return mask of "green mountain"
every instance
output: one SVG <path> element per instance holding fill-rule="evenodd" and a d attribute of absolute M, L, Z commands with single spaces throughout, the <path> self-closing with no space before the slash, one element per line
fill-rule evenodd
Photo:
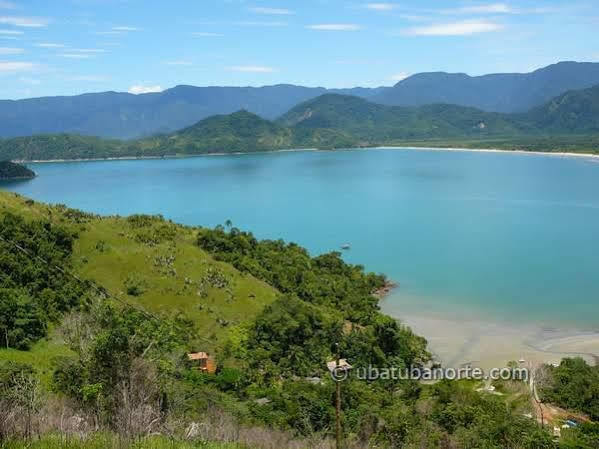
<path fill-rule="evenodd" d="M 447 104 L 438 104 L 413 107 L 385 106 L 352 96 L 336 94 L 326 94 L 298 105 L 274 122 L 244 110 L 231 114 L 210 117 L 177 132 L 131 141 L 109 140 L 70 134 L 33 136 L 0 140 L 0 159 L 21 160 L 39 160 L 93 158 L 148 157 L 266 151 L 296 148 L 314 148 L 325 149 L 383 145 L 462 146 L 477 148 L 494 148 L 540 150 L 567 149 L 571 151 L 599 151 L 599 86 L 589 89 L 569 92 L 525 114 L 506 114 L 487 112 L 477 109 Z"/>
<path fill-rule="evenodd" d="M 65 436 L 73 437 L 67 447 L 176 448 L 176 441 L 190 441 L 185 447 L 214 447 L 205 441 L 212 439 L 240 442 L 240 447 L 332 447 L 335 425 L 335 392 L 338 384 L 343 389 L 342 418 L 346 447 L 366 447 L 376 441 L 376 447 L 471 448 L 557 448 L 548 430 L 540 429 L 535 420 L 522 416 L 535 411 L 525 382 L 493 382 L 502 395 L 480 393 L 480 382 L 466 381 L 419 382 L 400 373 L 425 366 L 430 359 L 425 340 L 380 311 L 376 292 L 387 284 L 384 276 L 365 272 L 361 266 L 348 264 L 335 252 L 314 257 L 298 244 L 259 239 L 228 224 L 213 229 L 179 226 L 159 216 L 102 217 L 66 208 L 38 203 L 8 192 L 0 192 L 0 397 L 3 438 L 9 447 L 65 448 Z M 327 365 L 339 350 L 356 370 L 370 367 L 395 368 L 396 374 L 366 381 L 352 374 L 340 385 L 330 376 Z M 202 372 L 200 364 L 190 360 L 189 353 L 207 352 L 216 364 L 216 372 Z M 148 435 L 167 435 L 170 443 L 149 444 Z M 92 437 L 108 439 L 89 446 L 81 436 L 82 429 Z M 587 378 L 578 376 L 562 390 L 572 391 Z M 594 407 L 596 400 L 576 393 Z M 109 440 L 118 433 L 118 446 Z M 54 442 L 39 442 L 56 435 Z"/>
<path fill-rule="evenodd" d="M 552 100 L 546 104 L 530 111 L 527 115 L 528 119 L 533 123 L 536 128 L 554 133 L 560 133 L 567 134 L 571 133 L 586 134 L 592 134 L 599 133 L 599 85 L 587 89 L 568 92 Z"/>
<path fill-rule="evenodd" d="M 482 137 L 502 135 L 516 135 L 522 132 L 522 126 L 508 116 L 459 106 L 442 104 L 417 107 L 393 107 L 376 104 L 357 97 L 328 94 L 300 104 L 281 117 L 279 123 L 301 129 L 330 128 L 341 130 L 357 138 L 374 143 L 392 140 L 464 137 Z"/>
<path fill-rule="evenodd" d="M 162 92 L 136 95 L 122 92 L 110 92 L 88 93 L 82 95 L 47 97 L 16 100 L 0 100 L 0 137 L 14 137 L 41 134 L 57 134 L 64 133 L 125 139 L 129 139 L 171 132 L 191 125 L 205 118 L 219 114 L 229 114 L 244 108 L 267 119 L 274 119 L 298 103 L 330 91 L 334 92 L 367 97 L 381 90 L 361 88 L 332 90 L 319 87 L 312 88 L 285 84 L 260 87 L 200 87 L 180 85 Z"/>
<path fill-rule="evenodd" d="M 389 105 L 416 106 L 439 103 L 453 104 L 478 108 L 487 111 L 510 113 L 522 113 L 547 102 L 551 99 L 571 90 L 588 88 L 599 83 L 599 63 L 560 62 L 529 73 L 494 74 L 472 77 L 462 73 L 447 73 L 441 72 L 416 74 L 399 82 L 392 88 L 380 92 L 369 98 L 371 101 Z"/>
<path fill-rule="evenodd" d="M 195 154 L 213 152 L 242 152 L 263 151 L 289 147 L 293 145 L 293 136 L 291 130 L 244 110 L 227 115 L 219 115 L 207 118 L 194 125 L 174 133 L 138 141 L 141 147 L 161 151 L 169 151 L 184 154 Z"/>
<path fill-rule="evenodd" d="M 8 138 L 41 134 L 78 134 L 108 138 L 131 139 L 172 132 L 191 125 L 205 118 L 219 114 L 230 114 L 243 108 L 266 119 L 273 120 L 300 103 L 328 93 L 357 96 L 381 104 L 403 106 L 417 106 L 442 103 L 460 105 L 495 112 L 524 112 L 570 90 L 587 88 L 599 83 L 599 63 L 562 62 L 525 74 L 495 74 L 473 77 L 464 74 L 430 73 L 416 74 L 398 83 L 394 87 L 339 89 L 312 88 L 285 84 L 260 87 L 200 87 L 181 85 L 161 92 L 136 95 L 120 92 L 87 93 L 82 95 L 47 97 L 16 100 L 0 100 L 0 137 Z"/>
<path fill-rule="evenodd" d="M 0 161 L 0 180 L 25 179 L 30 179 L 36 177 L 35 172 L 22 165 L 13 163 L 9 161 Z"/>

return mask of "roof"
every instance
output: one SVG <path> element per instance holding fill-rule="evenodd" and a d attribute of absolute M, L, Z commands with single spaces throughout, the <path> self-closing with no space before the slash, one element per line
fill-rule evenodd
<path fill-rule="evenodd" d="M 209 357 L 209 355 L 205 352 L 198 352 L 196 353 L 191 353 L 187 354 L 189 360 L 201 360 L 208 359 Z"/>
<path fill-rule="evenodd" d="M 327 367 L 329 371 L 334 372 L 336 369 L 341 370 L 348 370 L 352 369 L 352 366 L 348 363 L 346 359 L 340 359 L 339 361 L 339 365 L 337 365 L 337 361 L 335 360 L 336 361 L 327 362 Z"/>

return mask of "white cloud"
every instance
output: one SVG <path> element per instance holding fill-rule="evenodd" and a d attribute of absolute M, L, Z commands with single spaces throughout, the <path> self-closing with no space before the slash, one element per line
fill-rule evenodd
<path fill-rule="evenodd" d="M 194 32 L 190 34 L 195 37 L 220 37 L 224 36 L 224 35 L 220 33 L 206 32 Z"/>
<path fill-rule="evenodd" d="M 177 66 L 190 66 L 194 64 L 190 61 L 182 60 L 176 60 L 174 61 L 169 61 L 165 62 L 166 65 Z"/>
<path fill-rule="evenodd" d="M 239 21 L 241 22 L 236 22 L 232 23 L 235 25 L 242 26 L 247 26 L 268 27 L 283 27 L 288 26 L 288 22 L 274 21 L 267 22 L 263 21 Z"/>
<path fill-rule="evenodd" d="M 29 62 L 0 62 L 0 72 L 12 72 L 25 71 L 29 71 L 35 68 L 36 64 Z"/>
<path fill-rule="evenodd" d="M 426 26 L 409 28 L 404 30 L 402 34 L 414 36 L 456 36 L 478 34 L 476 33 L 494 32 L 503 29 L 503 26 L 499 24 L 487 21 L 464 21 L 451 23 L 437 24 Z"/>
<path fill-rule="evenodd" d="M 389 80 L 397 82 L 401 81 L 409 77 L 410 75 L 409 73 L 405 72 L 400 72 L 389 77 Z"/>
<path fill-rule="evenodd" d="M 22 27 L 30 27 L 34 28 L 43 27 L 47 26 L 49 20 L 44 18 L 30 17 L 2 16 L 0 16 L 0 24 L 5 24 Z"/>
<path fill-rule="evenodd" d="M 69 80 L 74 81 L 95 82 L 103 82 L 108 80 L 109 78 L 99 75 L 83 75 L 79 76 L 75 76 L 68 78 Z"/>
<path fill-rule="evenodd" d="M 330 31 L 356 31 L 362 28 L 358 25 L 354 24 L 316 24 L 307 26 L 307 28 L 315 30 Z"/>
<path fill-rule="evenodd" d="M 364 6 L 369 9 L 379 11 L 390 11 L 396 8 L 397 6 L 396 4 L 392 3 L 368 3 Z"/>
<path fill-rule="evenodd" d="M 45 48 L 64 48 L 65 46 L 64 44 L 54 43 L 49 43 L 43 42 L 45 43 L 39 43 L 35 44 L 36 47 Z"/>
<path fill-rule="evenodd" d="M 65 58 L 74 59 L 87 59 L 93 56 L 89 54 L 77 53 L 65 53 L 60 55 L 61 56 Z"/>
<path fill-rule="evenodd" d="M 20 82 L 32 85 L 37 85 L 41 84 L 41 80 L 27 77 L 20 77 L 19 80 Z"/>
<path fill-rule="evenodd" d="M 98 31 L 94 32 L 94 34 L 101 35 L 119 35 L 123 34 L 123 31 L 118 31 L 112 30 L 110 31 Z"/>
<path fill-rule="evenodd" d="M 20 54 L 24 52 L 24 49 L 20 48 L 6 47 L 0 47 L 0 55 L 11 55 Z"/>
<path fill-rule="evenodd" d="M 291 15 L 295 14 L 295 12 L 288 9 L 280 8 L 255 7 L 253 7 L 249 9 L 256 13 L 270 15 Z"/>
<path fill-rule="evenodd" d="M 163 88 L 159 85 L 148 86 L 140 85 L 132 85 L 128 90 L 128 92 L 134 94 L 155 93 L 162 92 Z"/>
<path fill-rule="evenodd" d="M 13 30 L 0 30 L 0 35 L 20 35 L 24 34 L 23 31 Z"/>
<path fill-rule="evenodd" d="M 492 4 L 481 4 L 466 6 L 460 8 L 445 10 L 442 12 L 452 14 L 511 14 L 517 12 L 508 5 L 504 3 L 494 3 Z"/>
<path fill-rule="evenodd" d="M 112 27 L 113 32 L 114 31 L 121 32 L 127 32 L 140 31 L 140 29 L 136 27 L 126 26 L 114 26 L 116 27 Z"/>
<path fill-rule="evenodd" d="M 69 51 L 77 53 L 91 54 L 96 53 L 104 53 L 107 51 L 103 49 L 95 49 L 83 48 L 81 49 L 70 49 Z"/>
<path fill-rule="evenodd" d="M 230 70 L 239 72 L 260 73 L 271 73 L 275 71 L 276 70 L 272 67 L 265 66 L 247 65 L 243 65 L 245 66 L 234 66 L 230 67 Z"/>

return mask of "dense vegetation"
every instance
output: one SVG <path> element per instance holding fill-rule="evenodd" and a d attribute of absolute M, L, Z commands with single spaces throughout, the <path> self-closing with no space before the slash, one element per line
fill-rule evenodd
<path fill-rule="evenodd" d="M 21 217 L 5 212 L 0 219 L 0 346 L 7 348 L 27 349 L 35 342 L 45 336 L 49 325 L 59 319 L 64 313 L 81 304 L 86 295 L 87 287 L 65 275 L 60 269 L 69 267 L 74 236 L 62 229 L 53 226 L 49 223 L 39 221 L 27 222 Z"/>
<path fill-rule="evenodd" d="M 35 173 L 26 167 L 22 165 L 13 163 L 9 161 L 0 161 L 0 180 L 23 179 L 27 179 L 35 177 Z"/>
<path fill-rule="evenodd" d="M 327 128 L 343 130 L 357 139 L 371 144 L 388 142 L 392 140 L 468 137 L 482 138 L 492 136 L 517 136 L 525 131 L 526 126 L 506 115 L 484 112 L 476 109 L 444 104 L 430 105 L 418 107 L 393 107 L 376 104 L 356 97 L 328 94 L 306 102 L 297 106 L 280 118 L 280 122 L 300 129 Z"/>
<path fill-rule="evenodd" d="M 546 367 L 547 375 L 542 386 L 541 391 L 542 396 L 545 401 L 559 405 L 567 409 L 578 411 L 586 414 L 594 420 L 599 420 L 599 366 L 590 366 L 582 359 L 577 358 L 573 359 L 564 359 L 559 366 L 555 367 L 551 366 Z"/>
<path fill-rule="evenodd" d="M 132 157 L 163 157 L 167 156 L 266 151 L 295 148 L 316 148 L 327 149 L 356 146 L 403 145 L 462 146 L 476 148 L 490 148 L 555 151 L 599 152 L 598 134 L 599 86 L 585 90 L 569 92 L 526 114 L 505 114 L 485 112 L 473 108 L 444 104 L 409 107 L 383 106 L 357 97 L 335 94 L 326 94 L 296 106 L 274 123 L 244 110 L 231 114 L 210 117 L 177 132 L 129 141 L 106 140 L 76 135 L 43 135 L 0 140 L 0 157 L 15 160 L 33 160 Z"/>
<path fill-rule="evenodd" d="M 334 430 L 335 385 L 324 364 L 339 352 L 356 367 L 372 365 L 402 367 L 427 363 L 426 341 L 380 311 L 372 292 L 385 284 L 384 276 L 365 273 L 362 267 L 345 263 L 337 252 L 313 257 L 300 246 L 279 241 L 261 241 L 229 224 L 215 229 L 191 228 L 175 225 L 162 218 L 138 215 L 127 218 L 90 216 L 59 206 L 51 207 L 8 194 L 0 194 L 1 235 L 98 286 L 67 278 L 10 246 L 1 246 L 3 282 L 11 294 L 0 298 L 1 306 L 15 304 L 3 317 L 4 328 L 29 333 L 29 350 L 0 349 L 0 439 L 26 438 L 54 433 L 67 442 L 75 435 L 89 435 L 88 441 L 68 443 L 75 447 L 109 447 L 118 435 L 120 447 L 127 447 L 133 437 L 143 438 L 159 433 L 172 442 L 185 437 L 196 444 L 212 440 L 241 442 L 250 447 L 328 447 Z M 345 439 L 350 447 L 429 448 L 558 448 L 549 433 L 523 414 L 533 412 L 526 385 L 516 382 L 503 386 L 504 396 L 477 392 L 478 383 L 468 381 L 425 384 L 412 380 L 382 380 L 367 382 L 352 377 L 342 384 L 342 417 Z M 204 374 L 193 367 L 185 355 L 189 351 L 209 350 L 219 365 L 215 375 Z M 591 425 L 567 434 L 568 447 L 596 448 L 596 428 Z M 36 298 L 31 310 L 43 326 L 19 328 L 30 320 L 9 321 L 11 316 L 30 310 L 31 301 L 12 298 Z M 133 447 L 163 447 L 167 440 L 153 438 Z M 57 444 L 51 435 L 44 437 L 50 449 Z M 94 434 L 99 429 L 110 433 Z"/>

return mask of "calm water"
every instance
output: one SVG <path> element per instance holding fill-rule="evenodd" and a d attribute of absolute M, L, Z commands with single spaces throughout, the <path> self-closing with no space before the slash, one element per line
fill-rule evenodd
<path fill-rule="evenodd" d="M 298 242 L 314 253 L 338 249 L 344 242 L 352 245 L 343 257 L 372 271 L 383 272 L 402 284 L 399 290 L 387 300 L 387 306 L 401 314 L 420 313 L 455 317 L 532 322 L 550 326 L 573 326 L 599 330 L 599 163 L 591 159 L 512 154 L 397 150 L 353 150 L 332 152 L 301 152 L 183 159 L 34 164 L 39 177 L 34 180 L 1 185 L 5 188 L 44 202 L 59 203 L 103 214 L 159 213 L 185 224 L 213 226 L 230 218 L 239 228 L 251 230 L 260 238 L 281 238 Z"/>

